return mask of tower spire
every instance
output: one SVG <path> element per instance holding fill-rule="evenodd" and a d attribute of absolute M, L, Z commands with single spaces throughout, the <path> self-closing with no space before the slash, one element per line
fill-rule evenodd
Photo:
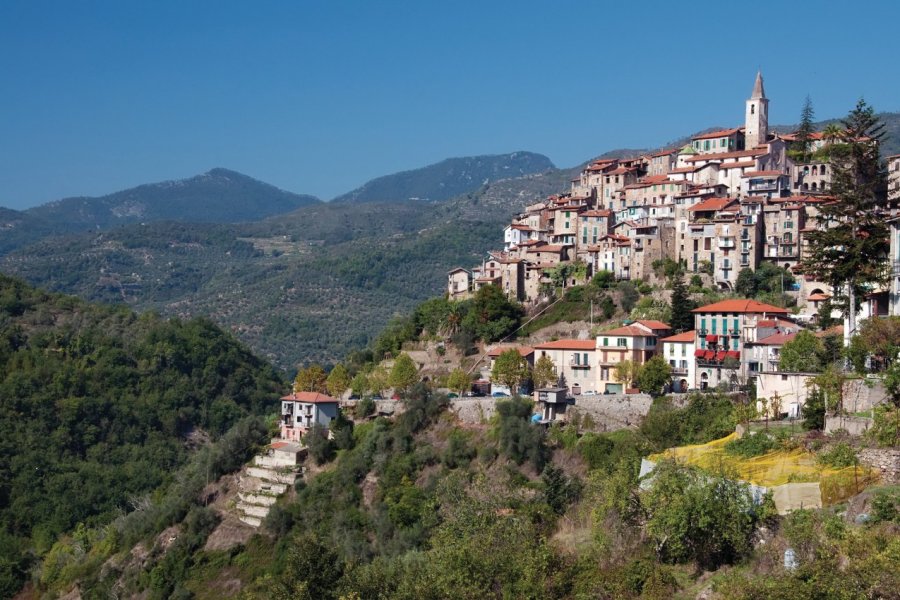
<path fill-rule="evenodd" d="M 758 70 L 751 98 L 765 98 L 765 94 L 762 75 L 761 74 L 761 70 Z"/>

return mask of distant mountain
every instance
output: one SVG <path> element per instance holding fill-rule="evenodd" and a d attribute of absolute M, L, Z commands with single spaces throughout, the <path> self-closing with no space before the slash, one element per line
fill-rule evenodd
<path fill-rule="evenodd" d="M 316 197 L 291 193 L 230 170 L 218 168 L 191 178 L 144 185 L 100 197 L 76 197 L 59 200 L 29 209 L 24 213 L 43 222 L 59 232 L 92 229 L 106 229 L 124 224 L 170 220 L 187 222 L 232 223 L 259 220 L 270 216 L 289 212 L 299 207 L 320 202 Z"/>
<path fill-rule="evenodd" d="M 452 158 L 418 169 L 393 174 L 373 179 L 357 189 L 336 198 L 332 202 L 350 202 L 357 203 L 402 201 L 412 199 L 441 201 L 476 190 L 486 183 L 540 173 L 553 169 L 554 165 L 546 156 L 529 152 L 515 152 L 510 154 Z"/>

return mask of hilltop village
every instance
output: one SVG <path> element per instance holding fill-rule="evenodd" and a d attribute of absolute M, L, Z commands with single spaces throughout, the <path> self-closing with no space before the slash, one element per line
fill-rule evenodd
<path fill-rule="evenodd" d="M 584 266 L 566 284 L 582 283 L 603 270 L 618 280 L 653 280 L 656 265 L 665 260 L 678 262 L 688 276 L 698 276 L 709 286 L 733 294 L 742 269 L 757 270 L 765 261 L 794 274 L 798 311 L 746 299 L 730 299 L 696 308 L 694 330 L 675 332 L 666 323 L 637 321 L 597 335 L 595 340 L 558 340 L 528 350 L 551 357 L 564 380 L 575 384 L 574 392 L 622 393 L 624 384 L 616 379 L 615 366 L 626 359 L 640 365 L 661 352 L 672 369 L 675 389 L 701 389 L 778 370 L 778 349 L 805 326 L 818 320 L 820 306 L 834 294 L 830 286 L 802 272 L 801 262 L 807 255 L 807 234 L 823 226 L 817 216 L 829 197 L 832 173 L 827 147 L 840 140 L 840 131 L 828 130 L 809 134 L 806 160 L 793 159 L 789 151 L 798 134 L 770 133 L 768 123 L 769 100 L 766 96 L 762 74 L 758 73 L 745 107 L 744 125 L 696 135 L 683 147 L 631 158 L 612 158 L 592 161 L 571 183 L 571 190 L 525 207 L 504 230 L 503 247 L 474 268 L 456 268 L 448 273 L 448 298 L 461 301 L 487 285 L 496 285 L 511 299 L 533 307 L 545 300 L 553 271 L 566 264 Z M 878 315 L 900 315 L 900 221 L 886 213 L 891 225 L 890 258 L 893 269 L 890 287 L 874 289 L 864 299 L 859 320 Z M 900 155 L 888 157 L 888 189 L 892 201 L 900 196 Z M 843 328 L 845 342 L 856 332 Z"/>

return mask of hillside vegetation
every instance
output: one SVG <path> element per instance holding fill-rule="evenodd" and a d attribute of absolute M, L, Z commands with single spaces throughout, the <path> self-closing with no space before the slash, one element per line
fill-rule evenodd
<path fill-rule="evenodd" d="M 284 384 L 275 371 L 207 319 L 167 320 L 151 313 L 140 316 L 125 308 L 91 305 L 76 299 L 38 291 L 17 280 L 0 276 L 0 441 L 0 596 L 7 597 L 21 585 L 32 551 L 40 555 L 48 551 L 58 536 L 77 527 L 104 524 L 131 507 L 131 502 L 171 481 L 174 473 L 190 457 L 189 445 L 202 445 L 206 439 L 219 437 L 245 416 L 268 414 Z"/>
<path fill-rule="evenodd" d="M 442 201 L 477 189 L 481 186 L 498 180 L 515 178 L 545 172 L 554 168 L 553 163 L 545 156 L 529 152 L 514 152 L 510 154 L 452 158 L 421 168 L 388 175 L 371 180 L 359 188 L 333 199 L 335 203 L 348 202 L 359 203 L 416 200 Z"/>

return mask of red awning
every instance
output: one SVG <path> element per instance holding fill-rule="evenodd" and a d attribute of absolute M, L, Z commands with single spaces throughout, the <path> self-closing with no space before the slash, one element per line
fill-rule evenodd
<path fill-rule="evenodd" d="M 726 356 L 727 352 L 723 351 L 720 351 L 716 353 L 715 361 L 720 361 L 724 360 L 725 356 Z"/>
<path fill-rule="evenodd" d="M 707 335 L 706 338 L 707 343 L 716 344 L 718 341 L 718 335 Z"/>
<path fill-rule="evenodd" d="M 726 351 L 726 356 L 739 360 L 740 360 L 740 352 L 738 351 L 728 351 L 727 353 Z"/>
<path fill-rule="evenodd" d="M 705 350 L 704 358 L 707 360 L 711 360 L 713 359 L 715 355 L 715 351 L 707 350 L 706 352 Z"/>
<path fill-rule="evenodd" d="M 706 351 L 702 349 L 699 349 L 695 350 L 695 357 L 698 358 L 702 358 L 704 355 Z"/>

